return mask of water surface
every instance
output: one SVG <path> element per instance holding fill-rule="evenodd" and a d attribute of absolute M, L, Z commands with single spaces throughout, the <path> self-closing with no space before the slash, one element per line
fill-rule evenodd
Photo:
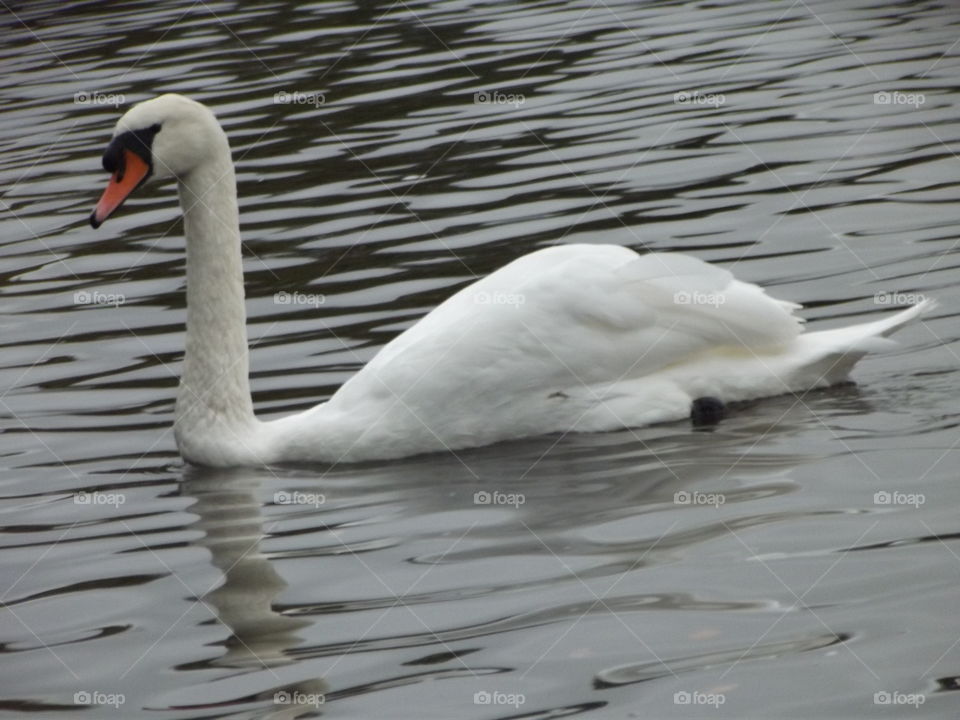
<path fill-rule="evenodd" d="M 38 1 L 4 6 L 0 124 L 3 243 L 0 247 L 0 510 L 2 514 L 0 708 L 13 716 L 159 718 L 354 717 L 358 718 L 947 717 L 955 713 L 960 661 L 957 447 L 958 84 L 960 12 L 945 2 L 559 2 L 87 3 Z M 900 349 L 862 362 L 853 385 L 750 403 L 711 433 L 680 424 L 607 434 L 545 437 L 452 455 L 368 465 L 211 472 L 182 465 L 170 432 L 185 318 L 182 227 L 172 185 L 141 192 L 97 232 L 85 220 L 106 179 L 98 160 L 122 108 L 165 90 L 188 94 L 214 107 L 233 142 L 241 200 L 254 398 L 258 413 L 270 417 L 322 402 L 385 343 L 458 288 L 527 251 L 577 241 L 694 253 L 797 303 L 813 328 L 867 321 L 924 295 L 940 299 L 939 311 L 899 333 Z"/>

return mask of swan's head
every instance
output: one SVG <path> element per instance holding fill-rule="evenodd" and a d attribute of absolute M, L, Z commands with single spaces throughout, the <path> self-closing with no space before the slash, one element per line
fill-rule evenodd
<path fill-rule="evenodd" d="M 138 104 L 129 109 L 116 124 L 112 139 L 103 155 L 102 161 L 104 169 L 112 174 L 108 185 L 90 217 L 91 225 L 96 228 L 123 204 L 126 198 L 149 178 L 162 179 L 174 178 L 183 179 L 227 145 L 226 137 L 211 110 L 199 103 L 177 94 L 165 94 Z"/>

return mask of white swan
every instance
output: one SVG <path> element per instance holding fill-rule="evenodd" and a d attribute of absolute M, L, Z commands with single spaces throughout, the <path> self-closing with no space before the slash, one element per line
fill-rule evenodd
<path fill-rule="evenodd" d="M 571 245 L 552 247 L 528 254 L 458 292 L 389 344 L 325 403 L 279 420 L 261 421 L 255 418 L 249 388 L 244 292 L 235 177 L 227 138 L 210 109 L 183 96 L 167 94 L 134 106 L 119 120 L 102 162 L 112 177 L 90 220 L 96 228 L 147 178 L 176 178 L 184 217 L 187 263 L 187 321 L 185 356 L 176 407 L 175 437 L 185 460 L 215 466 L 257 465 L 289 461 L 342 462 L 396 458 L 420 453 L 479 446 L 502 440 L 552 432 L 609 430 L 687 418 L 696 399 L 710 396 L 726 402 L 801 391 L 842 381 L 864 353 L 891 343 L 883 338 L 933 306 L 929 300 L 879 321 L 807 334 L 793 312 L 801 306 L 768 297 L 760 287 L 735 280 L 729 272 L 682 254 L 639 254 L 618 245 Z"/>

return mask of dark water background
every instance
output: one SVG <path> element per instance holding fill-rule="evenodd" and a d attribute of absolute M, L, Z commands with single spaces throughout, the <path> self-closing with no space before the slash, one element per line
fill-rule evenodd
<path fill-rule="evenodd" d="M 17 717 L 240 718 L 312 716 L 367 718 L 591 718 L 956 717 L 960 673 L 957 365 L 960 7 L 948 2 L 434 2 L 18 2 L 0 7 L 0 211 L 0 710 Z M 172 187 L 143 191 L 96 233 L 85 220 L 105 181 L 98 159 L 122 107 L 164 91 L 184 92 L 214 107 L 231 137 L 239 177 L 255 404 L 267 416 L 320 402 L 391 338 L 460 286 L 533 249 L 560 242 L 605 242 L 695 253 L 808 308 L 803 313 L 818 328 L 875 318 L 922 293 L 942 301 L 934 316 L 899 333 L 900 350 L 862 362 L 855 386 L 753 403 L 710 434 L 675 425 L 619 433 L 543 438 L 465 453 L 369 466 L 210 473 L 182 466 L 170 432 L 185 320 L 182 229 Z M 683 492 L 723 497 L 723 505 L 678 503 Z M 286 305 L 274 301 L 280 290 L 324 300 Z M 477 492 L 499 493 L 516 504 L 476 504 Z"/>

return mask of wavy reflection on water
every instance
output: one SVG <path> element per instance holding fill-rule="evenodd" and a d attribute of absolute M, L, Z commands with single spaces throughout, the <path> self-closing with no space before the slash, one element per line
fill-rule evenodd
<path fill-rule="evenodd" d="M 694 710 L 675 698 L 723 694 L 714 717 L 873 717 L 875 693 L 923 693 L 917 714 L 942 717 L 956 688 L 955 569 L 957 322 L 957 10 L 941 3 L 824 2 L 730 4 L 565 0 L 324 3 L 36 2 L 0 9 L 7 83 L 0 90 L 0 232 L 0 456 L 2 709 L 19 714 L 192 718 L 319 717 L 680 717 Z M 458 288 L 523 253 L 552 243 L 583 242 L 695 253 L 804 306 L 811 327 L 838 326 L 879 316 L 917 293 L 939 298 L 936 316 L 901 333 L 901 348 L 861 364 L 854 385 L 744 405 L 710 433 L 675 425 L 602 435 L 554 436 L 396 463 L 213 473 L 181 466 L 170 429 L 183 345 L 183 239 L 170 186 L 132 198 L 107 234 L 92 234 L 85 220 L 102 179 L 98 158 L 120 109 L 103 100 L 122 92 L 122 106 L 166 90 L 192 95 L 215 108 L 231 139 L 238 173 L 255 405 L 267 417 L 322 402 L 385 343 Z M 123 694 L 121 707 L 79 705 L 77 693 Z M 277 303 L 281 291 L 324 298 L 306 306 Z"/>

